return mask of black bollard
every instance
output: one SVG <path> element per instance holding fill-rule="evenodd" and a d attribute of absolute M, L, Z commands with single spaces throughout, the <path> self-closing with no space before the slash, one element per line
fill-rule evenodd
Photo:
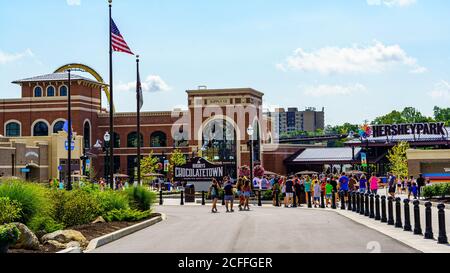
<path fill-rule="evenodd" d="M 333 189 L 332 196 L 332 209 L 336 209 L 337 208 L 336 205 L 336 194 L 334 190 Z"/>
<path fill-rule="evenodd" d="M 365 195 L 366 194 L 362 193 L 360 195 L 360 215 L 364 215 L 365 213 Z"/>
<path fill-rule="evenodd" d="M 347 208 L 350 212 L 351 211 L 353 210 L 352 205 L 352 194 L 353 194 L 352 192 L 348 192 L 348 203 Z"/>
<path fill-rule="evenodd" d="M 423 235 L 422 232 L 420 218 L 420 206 L 419 208 L 420 202 L 417 200 L 416 199 L 413 203 L 414 207 L 414 220 L 415 224 L 414 233 L 416 235 Z"/>
<path fill-rule="evenodd" d="M 383 223 L 387 223 L 386 206 L 386 196 L 382 196 L 381 199 L 381 222 Z"/>
<path fill-rule="evenodd" d="M 346 209 L 345 200 L 345 196 L 344 191 L 340 191 L 340 198 L 341 210 L 345 210 Z"/>
<path fill-rule="evenodd" d="M 160 190 L 160 197 L 159 195 L 160 199 L 159 197 L 160 201 L 159 199 L 159 205 L 163 205 L 163 192 L 164 191 Z"/>
<path fill-rule="evenodd" d="M 393 203 L 393 199 L 392 197 L 388 197 L 388 225 L 393 225 L 395 224 L 394 219 Z"/>
<path fill-rule="evenodd" d="M 410 220 L 410 204 L 409 206 L 410 200 L 408 199 L 406 199 L 402 202 L 404 202 L 404 211 L 405 215 L 404 218 L 405 222 L 404 227 L 404 231 L 412 231 L 412 228 Z"/>
<path fill-rule="evenodd" d="M 308 208 L 312 208 L 312 207 L 311 192 L 307 192 L 308 204 Z"/>
<path fill-rule="evenodd" d="M 258 206 L 261 207 L 262 205 L 262 194 L 260 189 L 258 192 Z"/>
<path fill-rule="evenodd" d="M 184 191 L 181 191 L 181 196 L 180 205 L 184 205 Z"/>
<path fill-rule="evenodd" d="M 401 218 L 401 197 L 400 199 L 399 197 L 395 199 L 396 203 L 396 216 L 395 227 L 398 228 L 403 228 L 403 226 Z"/>
<path fill-rule="evenodd" d="M 375 220 L 379 221 L 381 220 L 380 207 L 380 197 L 381 196 L 377 195 L 375 197 Z"/>
<path fill-rule="evenodd" d="M 323 208 L 327 207 L 325 205 L 325 199 L 324 192 L 321 192 L 321 203 L 320 207 Z"/>
<path fill-rule="evenodd" d="M 370 195 L 371 194 L 367 193 L 365 195 L 365 211 L 364 215 L 368 217 L 370 216 L 370 207 L 369 203 Z"/>
<path fill-rule="evenodd" d="M 202 204 L 203 206 L 206 205 L 205 196 L 205 191 L 202 191 Z"/>
<path fill-rule="evenodd" d="M 426 208 L 425 213 L 426 222 L 425 235 L 425 239 L 434 239 L 434 237 L 432 227 L 432 209 L 431 211 L 432 203 L 430 202 L 426 202 L 425 205 Z"/>
<path fill-rule="evenodd" d="M 356 192 L 352 192 L 352 211 L 355 212 L 356 212 L 357 208 L 356 195 L 357 193 Z"/>
<path fill-rule="evenodd" d="M 276 203 L 275 206 L 278 207 L 279 207 L 279 197 L 278 190 L 275 190 L 275 199 Z"/>
<path fill-rule="evenodd" d="M 297 205 L 297 199 L 296 192 L 294 192 L 293 195 L 293 207 L 295 208 L 299 207 Z"/>
<path fill-rule="evenodd" d="M 443 204 L 439 204 L 437 207 L 439 211 L 438 212 L 439 230 L 438 244 L 448 244 L 448 240 L 446 232 L 445 213 L 445 205 Z"/>
<path fill-rule="evenodd" d="M 370 212 L 369 216 L 372 220 L 373 219 L 375 218 L 374 203 L 374 194 L 370 194 Z"/>
<path fill-rule="evenodd" d="M 358 213 L 360 213 L 360 192 L 357 192 L 356 195 L 356 208 L 355 212 Z"/>

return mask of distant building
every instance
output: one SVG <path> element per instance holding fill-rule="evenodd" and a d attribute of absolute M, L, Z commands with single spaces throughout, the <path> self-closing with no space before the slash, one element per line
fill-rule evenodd
<path fill-rule="evenodd" d="M 275 111 L 266 114 L 272 118 L 273 125 L 273 129 L 278 131 L 279 134 L 290 133 L 290 132 L 299 131 L 313 132 L 319 129 L 325 129 L 325 117 L 324 108 L 322 108 L 322 111 L 318 111 L 314 108 L 310 107 L 305 109 L 304 111 L 299 111 L 298 108 L 288 108 L 287 111 L 282 108 L 275 109 Z"/>

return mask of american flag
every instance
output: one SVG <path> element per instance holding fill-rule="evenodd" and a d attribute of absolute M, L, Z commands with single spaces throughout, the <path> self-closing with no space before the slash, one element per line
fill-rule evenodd
<path fill-rule="evenodd" d="M 139 103 L 139 110 L 141 110 L 143 106 L 143 98 L 142 87 L 141 83 L 139 70 L 138 69 L 137 78 L 137 87 L 136 85 L 137 93 L 137 99 Z"/>
<path fill-rule="evenodd" d="M 129 47 L 120 32 L 112 18 L 111 20 L 111 28 L 112 34 L 111 32 L 112 42 L 112 47 L 113 51 L 128 53 L 129 54 L 134 55 L 134 54 Z"/>

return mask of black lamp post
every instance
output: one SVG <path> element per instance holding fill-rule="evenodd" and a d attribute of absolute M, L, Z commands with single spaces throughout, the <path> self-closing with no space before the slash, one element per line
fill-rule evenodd
<path fill-rule="evenodd" d="M 67 172 L 67 178 L 68 180 L 66 189 L 70 191 L 71 189 L 72 191 L 72 179 L 71 174 L 72 176 L 71 164 L 72 138 L 72 127 L 71 106 L 71 71 L 70 69 L 66 72 L 68 72 L 68 92 L 67 96 L 68 102 L 67 100 L 68 105 L 67 112 L 68 118 L 67 123 L 68 121 L 68 126 L 67 147 L 68 153 Z"/>
<path fill-rule="evenodd" d="M 249 139 L 250 155 L 250 175 L 251 183 L 253 183 L 253 138 L 254 130 L 252 126 L 250 125 L 247 130 L 247 134 L 249 135 L 250 141 Z"/>
<path fill-rule="evenodd" d="M 106 161 L 105 167 L 106 169 L 106 165 L 108 165 L 108 170 L 106 173 L 107 182 L 108 180 L 110 183 L 110 187 L 112 190 L 114 186 L 113 182 L 114 178 L 112 176 L 112 178 L 110 177 L 112 172 L 114 171 L 109 170 L 109 168 L 111 168 L 110 160 L 111 160 L 109 153 L 110 144 L 111 136 L 109 132 L 106 132 L 104 135 L 104 139 L 105 143 L 104 145 L 104 149 L 106 153 L 105 161 Z"/>

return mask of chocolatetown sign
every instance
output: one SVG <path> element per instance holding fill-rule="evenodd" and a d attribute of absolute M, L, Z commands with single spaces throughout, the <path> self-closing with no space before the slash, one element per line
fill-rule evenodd
<path fill-rule="evenodd" d="M 175 167 L 174 172 L 175 180 L 180 181 L 192 182 L 196 181 L 205 182 L 211 182 L 212 178 L 222 179 L 224 175 L 224 169 L 223 165 L 219 165 L 213 164 L 209 162 L 203 158 L 198 157 L 184 165 Z"/>

